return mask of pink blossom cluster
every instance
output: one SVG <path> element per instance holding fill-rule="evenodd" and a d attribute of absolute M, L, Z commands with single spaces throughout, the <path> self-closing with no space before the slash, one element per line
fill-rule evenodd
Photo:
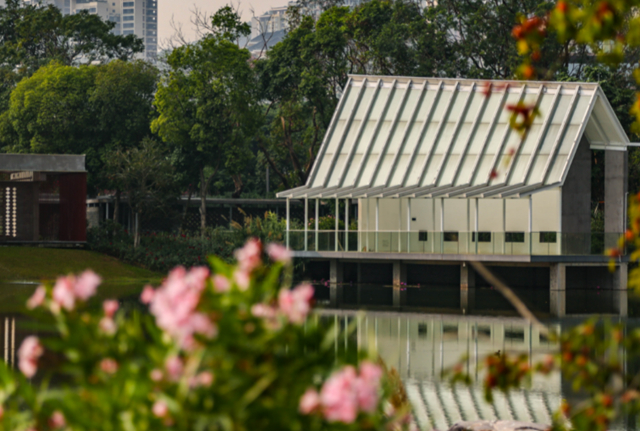
<path fill-rule="evenodd" d="M 100 330 L 109 336 L 115 334 L 117 328 L 113 317 L 118 309 L 119 307 L 118 301 L 114 300 L 108 300 L 103 302 L 104 317 L 100 320 L 99 325 Z"/>
<path fill-rule="evenodd" d="M 206 314 L 196 311 L 210 271 L 204 267 L 193 268 L 187 272 L 182 266 L 171 271 L 161 287 L 154 291 L 151 287 L 146 287 L 141 296 L 142 302 L 150 304 L 150 311 L 155 316 L 157 325 L 173 337 L 180 347 L 190 350 L 197 346 L 193 335 L 200 334 L 210 339 L 217 335 L 217 326 Z"/>
<path fill-rule="evenodd" d="M 77 277 L 73 275 L 58 278 L 54 286 L 52 296 L 52 310 L 56 312 L 63 308 L 68 311 L 73 311 L 77 300 L 86 301 L 96 293 L 98 287 L 102 281 L 100 277 L 91 270 L 88 270 Z M 32 309 L 37 308 L 43 304 L 46 298 L 46 290 L 44 286 L 39 286 L 27 302 L 27 308 Z"/>
<path fill-rule="evenodd" d="M 167 358 L 164 365 L 164 371 L 158 368 L 154 369 L 150 372 L 150 377 L 152 381 L 159 382 L 166 379 L 167 381 L 175 383 L 179 381 L 185 376 L 185 365 L 183 361 L 180 357 L 174 355 Z M 203 371 L 188 378 L 188 383 L 191 388 L 202 386 L 203 387 L 210 387 L 214 380 L 214 375 L 209 371 Z"/>
<path fill-rule="evenodd" d="M 256 317 L 263 318 L 267 322 L 268 326 L 274 328 L 278 327 L 278 317 L 283 315 L 290 323 L 297 324 L 302 324 L 311 310 L 311 304 L 314 294 L 314 290 L 312 286 L 308 284 L 301 284 L 292 290 L 286 289 L 282 289 L 279 294 L 277 307 L 265 304 L 255 304 L 252 308 L 252 314 Z"/>
<path fill-rule="evenodd" d="M 261 241 L 255 238 L 250 238 L 242 248 L 235 250 L 234 255 L 238 262 L 238 266 L 233 275 L 233 279 L 240 290 L 244 291 L 248 289 L 250 284 L 250 275 L 262 262 L 262 246 Z"/>
<path fill-rule="evenodd" d="M 38 338 L 34 336 L 30 336 L 25 339 L 18 351 L 18 360 L 19 358 L 18 366 L 21 372 L 28 378 L 33 377 L 37 371 L 37 361 L 44 352 L 44 350 Z"/>
<path fill-rule="evenodd" d="M 356 419 L 359 412 L 372 413 L 376 410 L 380 399 L 380 384 L 383 370 L 379 366 L 367 361 L 360 365 L 359 372 L 352 366 L 347 366 L 332 375 L 324 384 L 319 394 L 314 388 L 308 389 L 300 400 L 299 407 L 300 413 L 307 414 L 315 412 L 322 414 L 327 421 L 334 422 L 353 423 Z"/>

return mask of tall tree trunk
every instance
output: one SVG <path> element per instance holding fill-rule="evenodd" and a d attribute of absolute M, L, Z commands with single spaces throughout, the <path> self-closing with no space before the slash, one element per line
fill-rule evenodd
<path fill-rule="evenodd" d="M 201 167 L 200 172 L 200 205 L 201 227 L 201 236 L 204 237 L 206 228 L 206 201 L 207 183 L 205 179 L 204 171 L 204 167 Z"/>
<path fill-rule="evenodd" d="M 139 212 L 135 212 L 134 225 L 134 248 L 138 247 L 140 243 L 140 239 L 139 218 Z"/>
<path fill-rule="evenodd" d="M 186 229 L 186 226 L 185 226 L 191 199 L 193 194 L 193 191 L 191 186 L 189 186 L 188 191 L 188 196 L 187 203 L 184 205 L 183 212 L 180 229 L 181 233 L 184 233 Z"/>
<path fill-rule="evenodd" d="M 120 190 L 116 190 L 113 220 L 117 223 L 119 224 L 120 210 L 121 192 Z"/>

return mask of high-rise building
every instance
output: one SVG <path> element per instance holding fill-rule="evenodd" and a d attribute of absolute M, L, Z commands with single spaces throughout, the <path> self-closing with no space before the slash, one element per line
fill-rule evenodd
<path fill-rule="evenodd" d="M 64 15 L 74 14 L 84 10 L 91 14 L 95 14 L 106 20 L 116 23 L 112 33 L 118 35 L 125 35 L 134 34 L 143 39 L 145 50 L 142 56 L 148 60 L 156 60 L 158 50 L 158 25 L 157 0 L 23 0 L 25 4 L 53 5 L 59 8 Z M 0 7 L 4 4 L 4 0 L 0 0 Z"/>

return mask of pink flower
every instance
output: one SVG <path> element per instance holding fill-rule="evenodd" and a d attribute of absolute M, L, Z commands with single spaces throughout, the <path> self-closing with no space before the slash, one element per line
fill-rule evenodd
<path fill-rule="evenodd" d="M 119 307 L 118 301 L 114 300 L 107 300 L 103 302 L 103 309 L 106 317 L 111 318 L 112 318 L 118 309 Z"/>
<path fill-rule="evenodd" d="M 157 325 L 173 337 L 180 346 L 186 349 L 192 349 L 195 345 L 194 334 L 198 333 L 208 338 L 214 338 L 217 334 L 217 326 L 204 314 L 196 311 L 209 274 L 208 268 L 193 268 L 188 272 L 182 267 L 178 267 L 171 272 L 161 287 L 155 291 L 150 307 L 151 313 L 155 316 Z"/>
<path fill-rule="evenodd" d="M 27 302 L 27 309 L 34 309 L 42 305 L 45 299 L 46 295 L 46 290 L 44 286 L 39 286 L 32 295 Z"/>
<path fill-rule="evenodd" d="M 168 408 L 167 404 L 163 401 L 160 400 L 155 402 L 152 408 L 152 411 L 155 416 L 159 418 L 163 418 L 167 416 L 168 412 Z"/>
<path fill-rule="evenodd" d="M 208 371 L 203 371 L 196 376 L 197 383 L 201 386 L 206 387 L 208 387 L 212 385 L 214 380 L 214 374 Z"/>
<path fill-rule="evenodd" d="M 231 283 L 230 282 L 228 278 L 222 275 L 218 274 L 213 277 L 213 285 L 216 292 L 221 293 L 227 292 L 230 288 Z"/>
<path fill-rule="evenodd" d="M 303 414 L 308 414 L 312 412 L 317 409 L 320 405 L 320 397 L 317 391 L 311 388 L 309 388 L 300 399 L 299 407 L 299 411 Z"/>
<path fill-rule="evenodd" d="M 234 280 L 237 285 L 241 291 L 245 291 L 249 288 L 250 282 L 250 277 L 249 273 L 243 270 L 239 269 L 234 272 Z"/>
<path fill-rule="evenodd" d="M 179 357 L 175 356 L 170 356 L 165 362 L 165 368 L 167 372 L 169 380 L 174 382 L 179 380 L 182 375 L 184 370 L 184 366 L 182 361 Z"/>
<path fill-rule="evenodd" d="M 369 413 L 373 413 L 377 407 L 379 399 L 379 378 L 375 380 L 370 380 L 366 379 L 361 376 L 356 383 L 356 390 L 359 408 L 363 411 Z"/>
<path fill-rule="evenodd" d="M 104 316 L 100 321 L 99 324 L 99 329 L 104 333 L 108 335 L 114 335 L 117 330 L 117 326 L 115 322 L 112 318 Z"/>
<path fill-rule="evenodd" d="M 351 423 L 356 419 L 358 412 L 358 403 L 356 393 L 356 388 L 357 377 L 355 369 L 351 366 L 347 366 L 342 370 L 332 375 L 324 384 L 321 390 L 320 397 L 324 415 L 327 420 L 331 422 L 336 422 Z"/>
<path fill-rule="evenodd" d="M 311 301 L 314 294 L 314 290 L 312 286 L 308 284 L 301 284 L 292 291 L 284 289 L 280 291 L 278 300 L 280 311 L 288 318 L 291 323 L 300 324 L 304 322 L 311 309 Z"/>
<path fill-rule="evenodd" d="M 72 311 L 75 306 L 75 298 L 74 287 L 75 279 L 72 275 L 68 277 L 59 277 L 53 289 L 53 301 L 68 311 Z"/>
<path fill-rule="evenodd" d="M 75 284 L 74 288 L 74 292 L 77 298 L 86 301 L 96 293 L 98 287 L 102 281 L 100 277 L 91 270 L 87 270 L 79 276 Z"/>
<path fill-rule="evenodd" d="M 161 381 L 163 378 L 163 372 L 159 369 L 155 368 L 157 369 L 153 369 L 150 373 L 150 377 L 152 381 L 157 382 Z"/>
<path fill-rule="evenodd" d="M 142 292 L 141 295 L 140 299 L 142 303 L 147 304 L 151 303 L 154 297 L 155 293 L 154 289 L 150 286 L 146 286 Z"/>
<path fill-rule="evenodd" d="M 4 410 L 2 406 L 0 404 L 0 419 L 2 419 L 4 415 Z"/>
<path fill-rule="evenodd" d="M 238 249 L 233 253 L 238 261 L 239 266 L 242 271 L 250 273 L 258 266 L 261 264 L 262 244 L 257 238 L 251 238 L 246 243 L 243 248 Z"/>
<path fill-rule="evenodd" d="M 23 342 L 18 352 L 19 366 L 20 371 L 28 378 L 33 377 L 37 371 L 37 363 L 38 359 L 44 352 L 44 350 L 40 343 L 38 338 L 34 336 L 28 336 Z"/>
<path fill-rule="evenodd" d="M 273 243 L 267 245 L 267 252 L 272 261 L 287 264 L 291 262 L 291 252 L 285 247 L 279 244 Z"/>
<path fill-rule="evenodd" d="M 65 426 L 66 426 L 66 421 L 64 416 L 62 412 L 61 412 L 57 410 L 55 411 L 54 411 L 48 422 L 49 423 L 49 427 L 54 429 L 61 428 Z"/>
<path fill-rule="evenodd" d="M 113 374 L 117 372 L 118 368 L 118 364 L 114 359 L 110 358 L 104 358 L 100 363 L 100 369 L 104 372 L 108 374 Z"/>

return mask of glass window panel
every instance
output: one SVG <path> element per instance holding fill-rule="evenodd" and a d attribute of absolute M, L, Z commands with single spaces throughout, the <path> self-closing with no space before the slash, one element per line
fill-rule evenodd
<path fill-rule="evenodd" d="M 355 101 L 357 98 L 357 94 L 360 90 L 360 88 L 355 88 L 349 85 L 346 96 L 345 94 L 346 99 L 344 103 L 341 111 L 338 118 L 343 119 L 347 119 L 349 116 L 352 108 L 354 107 Z"/>
<path fill-rule="evenodd" d="M 421 104 L 418 108 L 418 113 L 416 119 L 422 121 L 426 120 L 426 117 L 429 112 L 429 108 L 434 104 L 438 91 L 434 88 L 435 89 L 428 89 L 424 98 Z M 439 98 L 442 99 L 442 94 Z M 445 99 L 448 96 L 444 95 Z"/>
<path fill-rule="evenodd" d="M 401 105 L 403 98 L 405 94 L 405 90 L 396 88 L 393 92 L 391 97 L 392 97 L 387 110 L 385 118 L 392 119 L 396 117 L 400 110 L 402 106 Z"/>
<path fill-rule="evenodd" d="M 558 154 L 567 155 L 571 152 L 571 150 L 575 143 L 579 141 L 576 140 L 579 130 L 580 126 L 576 124 L 577 125 L 571 125 L 568 127 L 563 140 L 558 151 Z"/>
<path fill-rule="evenodd" d="M 450 121 L 457 121 L 463 114 L 464 107 L 470 94 L 466 93 L 456 92 L 454 96 L 455 98 L 452 103 L 448 117 Z"/>
<path fill-rule="evenodd" d="M 449 157 L 441 173 L 441 179 L 437 186 L 448 185 L 452 184 L 453 177 L 458 167 L 460 160 L 461 156 L 456 154 L 449 155 Z"/>
<path fill-rule="evenodd" d="M 317 187 L 322 186 L 329 169 L 331 159 L 333 154 L 329 153 L 324 156 L 321 160 L 319 168 L 311 187 Z"/>
<path fill-rule="evenodd" d="M 420 185 L 422 187 L 433 185 L 434 177 L 436 173 L 440 163 L 442 159 L 442 155 L 434 154 L 432 156 L 428 166 L 422 182 Z"/>
<path fill-rule="evenodd" d="M 392 122 L 390 120 L 386 120 L 381 124 L 378 132 L 376 136 L 374 137 L 374 141 L 372 147 L 372 152 L 379 153 L 381 152 L 389 134 Z"/>
<path fill-rule="evenodd" d="M 581 124 L 585 114 L 589 106 L 590 96 L 579 96 L 573 113 L 571 119 L 570 124 Z"/>
<path fill-rule="evenodd" d="M 466 122 L 462 124 L 461 123 L 458 134 L 454 140 L 453 144 L 452 153 L 459 154 L 465 153 L 467 149 L 472 143 L 468 143 L 469 135 L 473 124 Z"/>
<path fill-rule="evenodd" d="M 363 186 L 369 185 L 374 171 L 376 162 L 379 154 L 370 154 L 365 163 L 365 167 L 364 168 L 363 173 L 359 182 L 357 185 L 358 187 Z"/>
<path fill-rule="evenodd" d="M 490 173 L 492 162 L 493 157 L 488 155 L 483 155 L 478 167 L 477 174 L 471 186 L 475 186 L 483 184 L 487 181 Z"/>
<path fill-rule="evenodd" d="M 455 185 L 459 185 L 468 184 L 473 174 L 472 170 L 477 158 L 477 155 L 471 155 L 467 154 L 464 158 L 457 181 L 456 181 Z"/>
<path fill-rule="evenodd" d="M 362 154 L 355 154 L 352 161 L 348 167 L 343 184 L 344 187 L 350 187 L 354 185 L 354 181 L 359 167 L 362 160 Z"/>
<path fill-rule="evenodd" d="M 406 142 L 401 154 L 409 155 L 413 154 L 413 152 L 417 144 L 417 141 L 420 134 L 423 123 L 421 122 L 415 122 L 411 124 L 409 132 L 407 136 Z"/>
<path fill-rule="evenodd" d="M 452 143 L 452 140 L 455 127 L 455 122 L 447 122 L 442 130 L 435 149 L 435 153 L 439 154 L 443 154 L 448 151 Z"/>
<path fill-rule="evenodd" d="M 542 177 L 544 168 L 546 164 L 548 159 L 548 155 L 536 155 L 535 158 L 534 163 L 532 167 L 530 179 L 529 184 L 535 184 L 540 182 L 544 179 Z"/>
<path fill-rule="evenodd" d="M 344 141 L 341 149 L 340 154 L 348 154 L 352 147 L 358 143 L 354 141 L 361 123 L 361 120 L 354 120 L 350 125 L 347 135 Z"/>
<path fill-rule="evenodd" d="M 427 125 L 427 129 L 424 135 L 422 140 L 419 144 L 420 146 L 418 152 L 418 154 L 424 155 L 428 153 L 432 147 L 434 143 L 435 137 L 436 132 L 438 128 L 438 122 L 433 122 Z"/>
<path fill-rule="evenodd" d="M 545 184 L 547 185 L 555 183 L 560 181 L 563 173 L 563 168 L 568 156 L 558 155 L 555 160 L 552 166 L 548 179 Z"/>
<path fill-rule="evenodd" d="M 381 166 L 378 173 L 375 179 L 374 186 L 383 186 L 386 182 L 387 177 L 390 173 L 392 165 L 393 159 L 394 159 L 393 155 L 385 155 L 382 160 Z"/>
<path fill-rule="evenodd" d="M 505 123 L 504 124 L 498 123 L 495 127 L 494 131 L 490 137 L 486 150 L 485 149 L 486 154 L 490 154 L 495 155 L 501 146 L 503 137 L 506 131 L 510 136 L 515 134 L 511 129 L 509 125 Z"/>
<path fill-rule="evenodd" d="M 532 124 L 530 129 L 522 146 L 521 153 L 526 154 L 530 154 L 535 150 L 539 140 L 543 136 L 541 136 L 543 129 L 540 124 Z"/>
<path fill-rule="evenodd" d="M 390 94 L 391 89 L 387 88 L 382 88 L 379 90 L 379 94 L 374 104 L 370 114 L 370 119 L 375 120 L 379 119 L 382 114 L 382 111 Z"/>
<path fill-rule="evenodd" d="M 541 147 L 539 151 L 540 154 L 549 154 L 560 130 L 560 125 L 556 124 L 550 124 L 546 135 Z"/>
<path fill-rule="evenodd" d="M 373 97 L 377 89 L 373 87 L 367 87 L 364 91 L 364 93 L 358 107 L 357 107 L 354 119 L 362 120 L 363 119 L 370 104 L 374 102 Z"/>
<path fill-rule="evenodd" d="M 544 93 L 541 98 L 538 109 L 539 109 L 540 113 L 534 120 L 534 124 L 542 124 L 546 118 L 552 114 L 553 99 L 555 98 L 555 94 Z"/>
<path fill-rule="evenodd" d="M 486 124 L 490 124 L 497 113 L 498 116 L 501 113 L 496 111 L 499 109 L 501 100 L 502 100 L 503 94 L 502 92 L 492 92 L 486 106 L 484 111 L 482 114 L 481 122 Z M 481 96 L 485 97 L 484 95 Z"/>
<path fill-rule="evenodd" d="M 335 152 L 339 143 L 345 128 L 346 124 L 346 120 L 338 120 L 336 124 L 333 132 L 330 137 L 330 140 L 327 148 L 327 152 L 331 152 L 331 153 Z"/>
<path fill-rule="evenodd" d="M 405 122 L 410 120 L 412 116 L 416 109 L 416 105 L 419 100 L 421 92 L 420 88 L 414 88 L 409 90 L 410 92 L 408 97 L 402 110 L 400 119 Z"/>
<path fill-rule="evenodd" d="M 507 171 L 508 173 L 508 168 L 512 162 L 512 157 L 507 155 L 503 155 L 499 157 L 499 162 L 496 173 L 497 175 L 490 183 L 491 185 L 495 185 L 504 183 L 506 179 Z"/>
<path fill-rule="evenodd" d="M 510 183 L 509 185 L 514 185 L 519 183 L 523 181 L 526 174 L 526 168 L 528 163 L 531 156 L 529 155 L 523 155 L 521 154 L 515 161 L 513 168 L 513 172 L 511 176 Z"/>
<path fill-rule="evenodd" d="M 487 134 L 489 131 L 489 124 L 483 123 L 479 123 L 477 127 L 476 131 L 471 141 L 467 150 L 468 154 L 478 154 L 482 149 L 486 139 L 487 139 Z"/>
<path fill-rule="evenodd" d="M 340 154 L 336 162 L 333 170 L 329 179 L 328 186 L 329 187 L 337 186 L 339 182 L 339 177 L 347 158 L 347 154 Z"/>
<path fill-rule="evenodd" d="M 561 124 L 571 105 L 571 100 L 574 96 L 570 94 L 559 95 L 559 99 L 557 107 L 552 118 L 552 124 Z"/>
<path fill-rule="evenodd" d="M 390 185 L 393 186 L 401 185 L 401 182 L 409 166 L 408 165 L 411 158 L 407 155 L 401 155 L 398 160 L 396 169 L 393 174 L 392 179 Z"/>
<path fill-rule="evenodd" d="M 425 155 L 418 155 L 415 159 L 415 161 L 410 165 L 408 178 L 405 186 L 409 186 L 416 185 L 420 178 L 421 173 L 420 169 L 425 159 Z"/>

